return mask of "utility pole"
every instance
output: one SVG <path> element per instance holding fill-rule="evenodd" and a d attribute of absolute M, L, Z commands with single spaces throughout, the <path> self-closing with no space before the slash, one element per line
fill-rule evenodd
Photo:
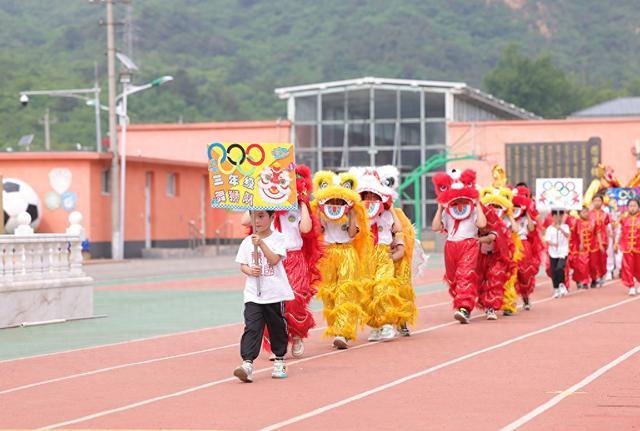
<path fill-rule="evenodd" d="M 57 121 L 54 116 L 53 120 L 50 115 L 50 111 L 48 107 L 47 107 L 44 114 L 43 118 L 39 120 L 39 124 L 43 124 L 44 128 L 44 142 L 45 150 L 50 152 L 51 148 L 50 125 L 56 123 Z M 30 150 L 30 144 L 28 144 L 26 149 Z"/>
<path fill-rule="evenodd" d="M 111 175 L 111 204 L 112 236 L 111 241 L 112 259 L 123 259 L 123 251 L 120 246 L 120 236 L 121 228 L 120 224 L 119 173 L 119 159 L 117 139 L 116 114 L 116 83 L 115 60 L 115 52 L 113 6 L 115 0 L 106 0 L 106 6 L 107 18 L 106 22 L 107 34 L 107 55 L 108 77 L 108 95 L 109 117 L 109 138 L 112 152 Z"/>

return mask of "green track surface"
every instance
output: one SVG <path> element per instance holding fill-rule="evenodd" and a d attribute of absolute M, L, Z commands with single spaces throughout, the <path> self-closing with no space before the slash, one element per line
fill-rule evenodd
<path fill-rule="evenodd" d="M 150 291 L 130 290 L 96 291 L 94 298 L 96 315 L 107 314 L 106 318 L 30 327 L 0 330 L 0 360 L 10 359 L 63 351 L 137 339 L 227 324 L 242 322 L 242 291 L 180 290 L 156 290 Z M 416 292 L 421 293 L 443 289 L 443 283 L 434 283 L 416 287 Z M 314 300 L 311 307 L 315 310 L 321 309 L 321 302 Z"/>

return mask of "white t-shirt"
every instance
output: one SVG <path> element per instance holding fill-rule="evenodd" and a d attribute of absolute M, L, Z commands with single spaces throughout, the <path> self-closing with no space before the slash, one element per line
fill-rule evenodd
<path fill-rule="evenodd" d="M 324 242 L 328 244 L 335 244 L 337 243 L 342 244 L 351 243 L 353 239 L 349 236 L 348 229 L 349 223 L 339 224 L 323 221 L 321 222 L 324 229 Z"/>
<path fill-rule="evenodd" d="M 301 214 L 299 210 L 293 210 L 281 215 L 280 216 L 280 223 L 283 234 L 285 238 L 285 250 L 299 250 L 302 248 L 303 242 L 300 231 L 299 225 L 301 218 Z"/>
<path fill-rule="evenodd" d="M 274 266 L 269 264 L 266 259 L 260 248 L 258 248 L 258 264 L 261 268 L 261 274 L 259 277 L 247 276 L 245 284 L 244 295 L 244 303 L 251 302 L 263 304 L 275 303 L 294 299 L 294 295 L 290 285 L 282 262 L 286 257 L 285 240 L 284 235 L 274 230 L 268 237 L 262 239 L 269 249 L 276 254 L 283 258 Z M 240 264 L 253 265 L 254 259 L 253 260 L 254 247 L 251 241 L 251 237 L 247 237 L 242 241 L 235 261 Z M 258 296 L 257 285 L 258 277 L 260 280 L 260 296 Z"/>
<path fill-rule="evenodd" d="M 393 239 L 392 228 L 394 221 L 393 215 L 391 214 L 390 210 L 384 210 L 381 214 L 370 221 L 370 225 L 377 224 L 378 232 L 378 243 L 385 245 L 391 245 Z"/>
<path fill-rule="evenodd" d="M 518 233 L 520 237 L 521 240 L 525 240 L 528 238 L 529 230 L 528 231 L 529 221 L 528 219 L 525 215 L 518 220 L 517 221 L 519 228 Z"/>
<path fill-rule="evenodd" d="M 556 244 L 556 246 L 549 244 L 548 250 L 550 258 L 566 258 L 569 253 L 569 238 L 564 236 L 560 231 L 564 231 L 568 236 L 570 232 L 568 225 L 563 224 L 558 228 L 553 225 L 548 227 L 545 234 L 545 242 Z"/>
<path fill-rule="evenodd" d="M 457 228 L 456 230 L 456 220 L 452 217 L 444 210 L 442 214 L 442 223 L 447 233 L 447 241 L 457 242 L 477 237 L 478 233 L 477 222 L 477 209 L 474 208 L 470 216 L 466 219 L 459 221 Z"/>

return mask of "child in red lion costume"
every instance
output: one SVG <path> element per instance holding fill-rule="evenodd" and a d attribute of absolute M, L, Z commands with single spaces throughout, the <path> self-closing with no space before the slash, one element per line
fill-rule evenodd
<path fill-rule="evenodd" d="M 461 173 L 454 169 L 448 173 L 442 172 L 436 174 L 433 178 L 438 204 L 438 209 L 432 224 L 432 229 L 437 232 L 443 232 L 447 234 L 444 253 L 445 257 L 445 279 L 449 286 L 449 292 L 453 299 L 453 304 L 456 311 L 453 317 L 461 323 L 466 324 L 470 322 L 470 314 L 476 304 L 478 292 L 478 285 L 479 281 L 477 271 L 479 249 L 478 240 L 478 229 L 485 229 L 487 221 L 482 206 L 479 201 L 479 194 L 475 186 L 476 174 L 473 170 L 466 170 Z"/>
<path fill-rule="evenodd" d="M 301 357 L 304 352 L 303 339 L 308 337 L 309 330 L 315 326 L 315 321 L 309 306 L 310 301 L 317 292 L 316 285 L 320 279 L 320 274 L 317 263 L 323 255 L 320 240 L 320 223 L 318 217 L 310 209 L 309 201 L 312 189 L 311 171 L 307 165 L 297 165 L 295 169 L 298 204 L 298 209 L 291 211 L 277 211 L 274 220 L 274 229 L 285 234 L 287 255 L 283 265 L 295 296 L 294 300 L 286 302 L 284 315 L 287 321 L 289 337 L 292 347 L 292 356 Z M 263 345 L 266 350 L 270 351 L 268 334 L 265 328 L 265 336 Z M 249 225 L 250 221 L 246 215 L 242 223 Z"/>
<path fill-rule="evenodd" d="M 537 221 L 539 215 L 536 209 L 529 190 L 525 185 L 519 185 L 513 191 L 514 217 L 518 225 L 519 235 L 524 247 L 524 256 L 520 261 L 518 265 L 518 272 L 516 286 L 516 290 L 523 300 L 525 310 L 530 310 L 531 306 L 529 298 L 535 287 L 535 278 L 538 273 L 544 248 L 544 244 L 541 237 L 540 226 Z"/>

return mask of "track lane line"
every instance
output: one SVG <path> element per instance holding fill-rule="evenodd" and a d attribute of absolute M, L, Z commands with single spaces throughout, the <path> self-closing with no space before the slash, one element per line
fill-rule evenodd
<path fill-rule="evenodd" d="M 639 345 L 613 360 L 586 377 L 584 379 L 555 396 L 545 403 L 532 410 L 526 414 L 502 428 L 501 431 L 512 431 L 517 429 L 541 414 L 557 405 L 566 398 L 594 381 L 610 370 L 640 351 L 640 345 Z"/>
<path fill-rule="evenodd" d="M 238 347 L 240 343 L 234 343 L 221 346 L 173 355 L 166 356 L 116 365 L 58 377 L 18 386 L 11 388 L 0 390 L 0 395 L 3 395 L 50 384 L 64 381 L 103 373 L 117 370 L 135 366 L 139 366 L 163 361 L 188 357 L 212 352 L 229 348 Z M 422 310 L 439 307 L 445 305 L 451 305 L 451 300 L 438 303 L 418 307 L 419 310 Z M 311 328 L 311 331 L 318 331 L 326 329 L 326 326 Z M 551 282 L 543 281 L 535 287 L 541 287 Z M 412 333 L 420 333 L 418 330 Z M 457 322 L 450 322 L 446 324 L 455 323 Z M 424 295 L 435 292 L 421 294 Z M 477 318 L 477 315 L 472 318 Z"/>
<path fill-rule="evenodd" d="M 164 334 L 111 343 L 66 350 L 55 352 L 34 355 L 16 358 L 0 360 L 0 365 L 15 362 L 52 356 L 78 352 L 97 349 L 107 348 L 131 343 L 135 343 L 160 339 L 176 336 L 180 336 L 226 328 L 236 326 L 240 326 L 244 324 L 242 321 L 220 325 Z M 421 297 L 447 291 L 446 287 L 418 294 L 416 296 Z M 440 282 L 430 282 L 416 287 L 422 288 L 440 284 Z"/>
<path fill-rule="evenodd" d="M 428 368 L 419 372 L 404 377 L 376 387 L 336 402 L 317 408 L 308 412 L 260 429 L 260 431 L 273 431 L 319 415 L 348 404 L 407 382 L 432 373 L 441 369 L 464 361 L 485 353 L 493 351 L 542 333 L 548 332 L 576 321 L 625 304 L 640 299 L 640 298 L 632 298 L 609 305 L 574 317 L 547 327 L 518 336 L 505 341 L 470 353 Z"/>
<path fill-rule="evenodd" d="M 176 398 L 194 392 L 227 383 L 237 381 L 236 376 L 222 379 L 209 382 L 172 393 L 151 398 L 134 403 L 84 416 L 82 417 L 38 428 L 39 430 L 60 428 L 117 413 L 172 398 Z M 385 343 L 379 342 L 371 342 L 353 346 L 346 350 L 335 350 L 317 355 L 288 362 L 289 366 L 338 354 L 343 354 L 350 351 L 374 346 Z M 457 321 L 451 321 L 412 332 L 412 336 L 431 332 L 442 328 L 461 324 Z M 547 298 L 532 302 L 532 304 L 538 304 L 558 300 L 548 296 Z M 254 375 L 272 371 L 272 366 L 260 369 L 254 370 Z M 473 320 L 484 317 L 484 314 L 479 314 L 470 318 Z M 580 290 L 575 293 L 582 293 Z"/>
<path fill-rule="evenodd" d="M 0 390 L 0 395 L 3 395 L 50 384 L 64 381 L 103 373 L 135 366 L 139 366 L 149 364 L 175 359 L 184 358 L 240 346 L 239 342 L 221 346 L 173 355 L 160 357 L 141 361 L 126 363 L 68 375 L 40 381 L 11 388 Z M 450 301 L 418 307 L 418 309 L 427 309 L 450 304 Z M 327 328 L 326 326 L 311 329 L 311 331 L 319 331 Z"/>

